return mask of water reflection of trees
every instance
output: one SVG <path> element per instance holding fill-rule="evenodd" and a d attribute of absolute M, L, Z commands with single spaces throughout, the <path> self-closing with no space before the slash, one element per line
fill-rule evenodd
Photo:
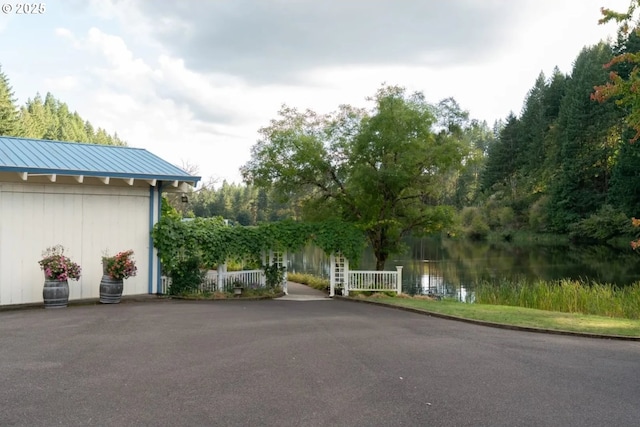
<path fill-rule="evenodd" d="M 608 246 L 546 245 L 519 245 L 507 243 L 482 243 L 445 239 L 441 243 L 446 252 L 448 262 L 454 264 L 449 271 L 450 277 L 456 279 L 458 283 L 470 284 L 483 280 L 511 279 L 546 280 L 554 280 L 563 278 L 580 279 L 624 286 L 640 280 L 640 265 L 636 255 L 631 251 L 617 250 Z"/>
<path fill-rule="evenodd" d="M 640 263 L 634 252 L 617 250 L 606 246 L 546 245 L 520 245 L 504 242 L 492 243 L 453 239 L 424 238 L 406 240 L 407 252 L 390 260 L 385 265 L 386 270 L 394 270 L 397 265 L 403 265 L 403 288 L 407 293 L 434 293 L 461 299 L 470 298 L 475 284 L 481 281 L 497 281 L 501 279 L 552 280 L 566 278 L 625 285 L 640 281 Z M 298 254 L 293 254 L 290 261 L 290 271 L 304 272 L 329 277 L 329 258 L 318 248 L 309 246 Z M 375 259 L 371 251 L 366 249 L 357 269 L 370 270 L 375 269 Z"/>
<path fill-rule="evenodd" d="M 319 277 L 328 278 L 330 273 L 329 258 L 321 249 L 313 245 L 307 245 L 304 249 L 296 253 L 288 254 L 288 261 L 287 270 L 291 272 L 300 273 L 311 274 Z"/>

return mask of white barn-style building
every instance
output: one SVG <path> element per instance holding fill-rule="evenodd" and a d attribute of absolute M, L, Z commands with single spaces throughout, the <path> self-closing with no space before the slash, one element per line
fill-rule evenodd
<path fill-rule="evenodd" d="M 69 280 L 69 300 L 98 298 L 102 269 L 101 259 L 106 250 L 111 255 L 132 248 L 138 269 L 137 275 L 125 280 L 123 295 L 154 294 L 160 290 L 161 281 L 159 261 L 149 232 L 160 217 L 162 193 L 168 191 L 184 192 L 196 185 L 201 177 L 193 176 L 144 149 L 77 143 L 73 143 L 0 136 L 0 306 L 43 302 L 43 290 L 44 276 L 38 263 L 45 249 L 59 244 L 64 246 L 66 254 L 83 269 L 79 281 Z"/>

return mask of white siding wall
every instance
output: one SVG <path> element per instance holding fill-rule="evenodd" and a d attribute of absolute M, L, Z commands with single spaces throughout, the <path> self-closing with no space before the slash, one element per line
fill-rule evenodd
<path fill-rule="evenodd" d="M 2 183 L 0 187 L 0 305 L 32 303 L 42 302 L 42 291 L 44 276 L 38 264 L 42 251 L 48 247 L 60 244 L 64 246 L 68 255 L 82 267 L 82 276 L 79 281 L 69 280 L 70 299 L 99 298 L 99 285 L 102 274 L 101 257 L 107 248 L 111 256 L 122 250 L 134 249 L 138 275 L 125 280 L 124 295 L 148 293 L 149 251 L 149 187 L 129 187 L 19 183 Z"/>

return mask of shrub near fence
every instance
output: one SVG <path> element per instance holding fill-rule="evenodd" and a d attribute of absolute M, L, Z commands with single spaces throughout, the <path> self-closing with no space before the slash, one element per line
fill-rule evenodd
<path fill-rule="evenodd" d="M 563 279 L 558 281 L 537 281 L 533 283 L 529 283 L 523 280 L 511 281 L 504 280 L 497 282 L 483 282 L 475 286 L 475 302 L 482 304 L 507 305 L 553 311 L 588 314 L 633 319 L 640 319 L 640 282 L 630 286 L 618 287 L 608 284 L 588 283 L 581 281 Z"/>

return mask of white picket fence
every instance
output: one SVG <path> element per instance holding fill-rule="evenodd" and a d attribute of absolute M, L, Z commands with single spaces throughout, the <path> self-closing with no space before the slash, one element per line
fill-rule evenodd
<path fill-rule="evenodd" d="M 159 294 L 166 295 L 169 293 L 169 288 L 171 285 L 171 278 L 166 276 L 161 276 L 161 283 L 159 291 Z"/>
<path fill-rule="evenodd" d="M 336 289 L 341 289 L 343 295 L 348 296 L 350 291 L 361 291 L 382 292 L 387 291 L 396 292 L 398 295 L 402 293 L 402 266 L 396 266 L 396 271 L 372 271 L 350 270 L 348 260 L 342 253 L 334 253 L 330 255 L 330 296 L 334 297 Z"/>
<path fill-rule="evenodd" d="M 219 264 L 217 270 L 208 270 L 200 287 L 200 291 L 230 291 L 236 283 L 241 283 L 244 287 L 253 288 L 266 287 L 266 281 L 265 273 L 263 269 L 234 271 L 228 272 L 226 263 Z M 263 252 L 262 257 L 262 264 L 267 265 L 276 264 L 281 267 L 286 267 L 287 261 L 287 253 L 283 251 L 268 250 Z M 160 293 L 168 295 L 171 282 L 171 277 L 162 276 Z M 288 295 L 287 277 L 286 268 L 285 270 L 281 285 L 284 293 Z"/>
<path fill-rule="evenodd" d="M 225 291 L 235 286 L 234 284 L 239 283 L 246 287 L 256 288 L 266 286 L 266 282 L 264 272 L 263 270 L 247 270 L 227 272 L 220 273 L 215 270 L 208 270 L 206 278 L 203 286 L 207 286 L 204 290 L 214 290 Z"/>
<path fill-rule="evenodd" d="M 244 287 L 257 288 L 266 286 L 266 280 L 263 270 L 249 270 L 226 272 L 219 273 L 217 270 L 208 270 L 202 283 L 199 288 L 200 291 L 229 291 L 237 283 L 241 283 Z M 167 294 L 171 283 L 171 278 L 166 276 L 162 276 L 161 281 L 161 294 Z"/>
<path fill-rule="evenodd" d="M 397 271 L 350 271 L 349 270 L 345 288 L 347 291 L 347 296 L 349 291 L 392 291 L 401 294 L 401 271 L 402 267 L 398 267 Z"/>

